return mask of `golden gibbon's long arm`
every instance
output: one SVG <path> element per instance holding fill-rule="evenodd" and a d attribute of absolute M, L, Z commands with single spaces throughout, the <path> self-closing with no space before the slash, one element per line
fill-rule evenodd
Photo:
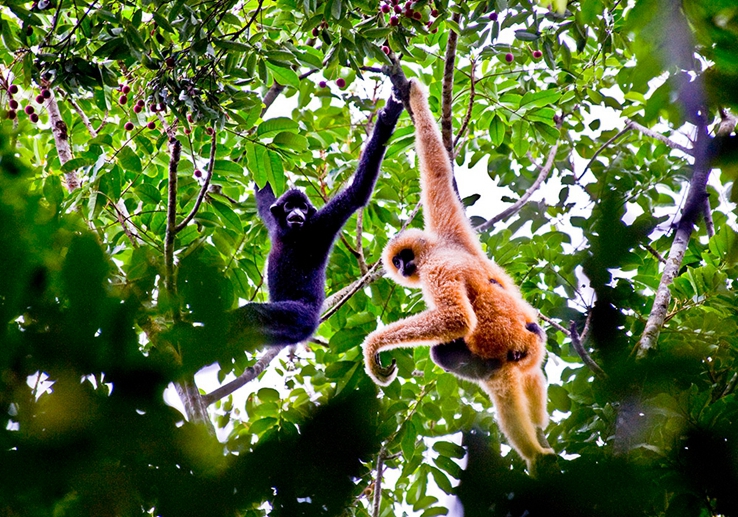
<path fill-rule="evenodd" d="M 385 386 L 391 383 L 396 376 L 396 368 L 393 363 L 390 367 L 382 367 L 378 357 L 380 351 L 398 347 L 428 345 L 452 341 L 467 335 L 476 324 L 476 318 L 471 304 L 466 295 L 465 286 L 445 270 L 431 270 L 424 273 L 423 279 L 436 294 L 434 298 L 436 307 L 393 323 L 371 333 L 364 342 L 364 357 L 367 374 L 379 385 Z"/>
<path fill-rule="evenodd" d="M 416 138 L 416 147 L 421 175 L 421 194 L 424 213 L 425 227 L 427 231 L 437 234 L 440 239 L 460 244 L 470 252 L 477 254 L 482 253 L 478 239 L 453 188 L 453 173 L 451 161 L 442 142 L 442 138 L 435 119 L 430 111 L 424 86 L 415 79 L 411 79 L 409 101 L 413 116 Z"/>

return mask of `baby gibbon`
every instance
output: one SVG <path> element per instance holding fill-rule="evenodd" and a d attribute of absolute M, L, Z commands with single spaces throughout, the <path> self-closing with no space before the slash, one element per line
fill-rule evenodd
<path fill-rule="evenodd" d="M 554 453 L 545 441 L 542 430 L 547 424 L 548 416 L 546 409 L 547 387 L 541 367 L 544 357 L 544 333 L 537 323 L 537 312 L 523 300 L 517 287 L 506 273 L 486 256 L 452 185 L 453 171 L 434 118 L 430 111 L 424 86 L 412 79 L 409 85 L 409 107 L 414 120 L 424 214 L 425 230 L 410 229 L 393 238 L 382 253 L 385 270 L 399 285 L 421 288 L 428 310 L 390 324 L 368 335 L 363 345 L 366 372 L 378 385 L 387 385 L 393 381 L 397 373 L 395 364 L 384 368 L 379 361 L 379 352 L 391 348 L 431 345 L 433 360 L 447 371 L 476 382 L 489 394 L 497 410 L 497 420 L 509 442 L 526 461 L 531 472 L 538 456 Z"/>

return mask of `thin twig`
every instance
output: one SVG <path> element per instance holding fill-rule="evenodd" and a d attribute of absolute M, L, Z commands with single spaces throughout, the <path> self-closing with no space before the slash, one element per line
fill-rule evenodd
<path fill-rule="evenodd" d="M 576 179 L 577 183 L 584 176 L 589 169 L 592 164 L 599 154 L 611 144 L 632 128 L 629 121 L 622 130 L 612 137 L 596 150 L 589 162 L 587 164 L 582 172 Z"/>
<path fill-rule="evenodd" d="M 666 259 L 654 248 L 650 245 L 644 242 L 643 246 L 646 250 L 650 252 L 658 261 L 662 263 L 666 263 Z"/>
<path fill-rule="evenodd" d="M 232 381 L 223 385 L 209 393 L 201 396 L 205 405 L 209 405 L 229 395 L 249 382 L 257 378 L 266 368 L 270 363 L 285 347 L 273 346 L 268 348 L 264 355 L 260 357 L 254 365 L 246 369 L 242 374 Z"/>
<path fill-rule="evenodd" d="M 706 231 L 708 238 L 712 238 L 715 233 L 715 229 L 709 199 L 710 198 L 706 198 L 703 204 L 702 213 Z"/>
<path fill-rule="evenodd" d="M 492 227 L 499 222 L 518 212 L 526 203 L 532 195 L 541 185 L 546 179 L 552 170 L 559 143 L 557 142 L 550 150 L 546 164 L 540 170 L 538 177 L 530 188 L 512 205 L 494 217 L 476 227 L 476 230 L 480 232 L 485 231 Z"/>
<path fill-rule="evenodd" d="M 211 142 L 210 156 L 205 179 L 192 210 L 174 229 L 174 234 L 178 233 L 185 228 L 190 221 L 195 217 L 208 190 L 210 183 L 213 174 L 217 143 L 217 133 L 213 131 Z"/>
<path fill-rule="evenodd" d="M 368 272 L 368 268 L 365 257 L 364 253 L 362 239 L 363 241 L 363 220 L 364 210 L 360 209 L 357 214 L 356 237 L 356 250 L 358 254 L 358 262 L 362 276 Z"/>
<path fill-rule="evenodd" d="M 626 127 L 629 127 L 635 129 L 649 137 L 659 140 L 671 148 L 679 150 L 690 156 L 695 156 L 695 151 L 694 150 L 681 145 L 671 140 L 667 137 L 640 124 L 628 118 Z"/>
<path fill-rule="evenodd" d="M 572 321 L 570 323 L 570 337 L 573 347 L 580 357 L 585 365 L 599 378 L 603 379 L 607 378 L 607 374 L 602 369 L 592 358 L 583 346 L 576 326 L 576 322 Z"/>
<path fill-rule="evenodd" d="M 555 328 L 565 335 L 570 336 L 570 331 L 551 318 L 539 312 L 538 314 L 541 319 L 547 322 L 547 323 Z"/>
<path fill-rule="evenodd" d="M 92 137 L 95 138 L 98 134 L 97 130 L 95 130 L 87 116 L 78 104 L 72 97 L 71 95 L 66 95 L 65 98 L 71 105 L 80 117 L 83 123 Z"/>
<path fill-rule="evenodd" d="M 274 102 L 281 93 L 282 93 L 286 86 L 274 81 L 272 85 L 265 95 L 262 101 L 264 106 L 262 110 L 261 114 L 262 118 L 266 112 Z M 299 79 L 302 80 L 308 77 L 320 69 L 312 69 L 304 73 L 299 76 Z"/>

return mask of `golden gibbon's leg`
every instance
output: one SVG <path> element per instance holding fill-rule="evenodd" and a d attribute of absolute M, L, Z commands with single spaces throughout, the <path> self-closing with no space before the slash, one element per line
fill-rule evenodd
<path fill-rule="evenodd" d="M 524 373 L 524 387 L 529 404 L 531 418 L 534 425 L 540 428 L 545 428 L 548 423 L 548 415 L 546 406 L 547 402 L 547 392 L 546 381 L 542 371 L 538 367 Z"/>
<path fill-rule="evenodd" d="M 497 422 L 513 448 L 526 460 L 529 470 L 531 470 L 537 456 L 551 452 L 542 447 L 538 441 L 536 428 L 531 418 L 528 398 L 525 392 L 524 380 L 519 369 L 512 367 L 505 376 L 505 382 L 490 382 L 485 386 L 493 401 L 497 412 Z M 511 367 L 510 362 L 507 367 Z"/>

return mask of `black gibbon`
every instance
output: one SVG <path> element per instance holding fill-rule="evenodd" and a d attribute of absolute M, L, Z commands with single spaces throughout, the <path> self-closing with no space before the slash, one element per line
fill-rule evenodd
<path fill-rule="evenodd" d="M 537 323 L 537 312 L 523 300 L 518 289 L 509 276 L 486 256 L 452 185 L 453 171 L 434 118 L 430 111 L 425 90 L 419 82 L 410 80 L 409 108 L 414 120 L 424 214 L 425 230 L 410 229 L 391 239 L 383 253 L 383 262 L 388 273 L 399 285 L 421 288 L 428 310 L 390 324 L 371 333 L 364 342 L 365 370 L 377 384 L 388 385 L 396 376 L 396 366 L 382 367 L 378 352 L 392 348 L 431 345 L 433 360 L 445 370 L 478 383 L 491 397 L 496 407 L 498 423 L 511 444 L 532 468 L 537 457 L 544 454 L 553 454 L 553 450 L 537 438 L 548 422 L 546 381 L 541 368 L 544 357 L 544 333 Z"/>
<path fill-rule="evenodd" d="M 339 231 L 353 213 L 368 203 L 379 173 L 386 146 L 403 108 L 403 104 L 391 96 L 379 114 L 371 136 L 364 149 L 351 184 L 319 209 L 315 208 L 303 192 L 296 189 L 290 189 L 277 200 L 270 185 L 255 190 L 258 212 L 267 227 L 271 242 L 267 273 L 269 296 L 269 303 L 248 303 L 228 313 L 227 342 L 209 347 L 210 360 L 226 360 L 235 356 L 240 351 L 253 349 L 263 345 L 284 346 L 298 343 L 309 338 L 317 329 L 325 294 L 325 272 L 330 252 Z"/>

